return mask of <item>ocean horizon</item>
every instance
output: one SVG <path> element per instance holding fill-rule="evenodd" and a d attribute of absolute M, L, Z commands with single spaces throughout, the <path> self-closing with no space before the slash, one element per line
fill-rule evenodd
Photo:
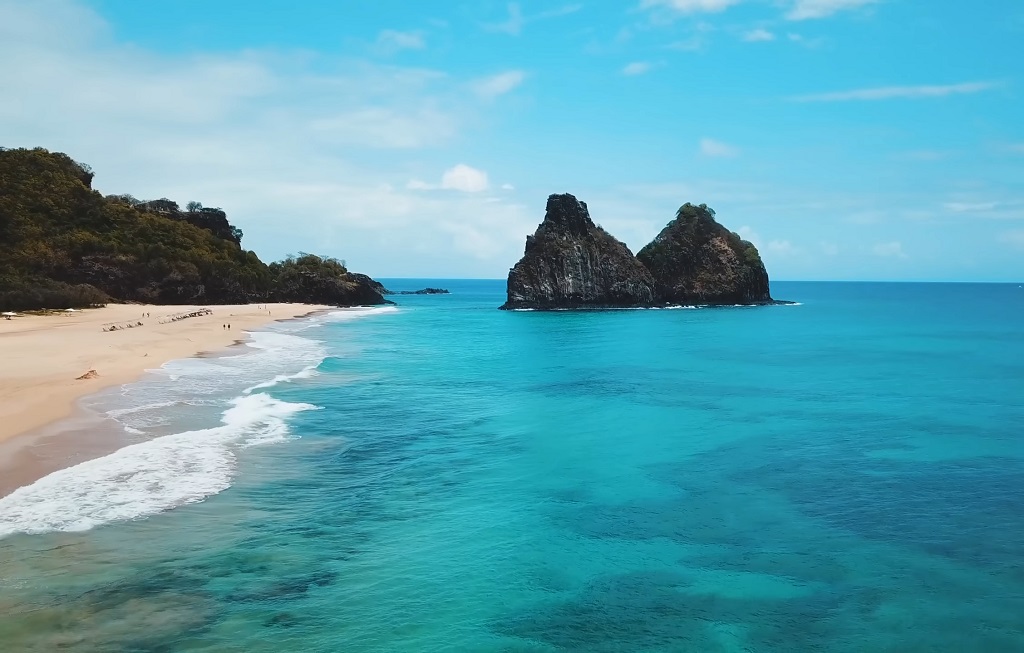
<path fill-rule="evenodd" d="M 137 381 L 89 396 L 82 405 L 121 446 L 114 452 L 50 474 L 0 500 L 0 649 L 15 651 L 721 651 L 1024 651 L 1024 509 L 1019 498 L 1024 482 L 1024 291 L 1017 282 L 772 282 L 772 295 L 794 305 L 566 312 L 503 311 L 505 280 L 379 279 L 391 290 L 448 287 L 450 295 L 400 295 L 395 306 L 335 310 L 254 331 L 246 342 L 214 355 L 171 361 Z"/>

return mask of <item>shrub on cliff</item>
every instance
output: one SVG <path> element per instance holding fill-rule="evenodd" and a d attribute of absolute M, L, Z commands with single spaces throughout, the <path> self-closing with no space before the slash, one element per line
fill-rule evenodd
<path fill-rule="evenodd" d="M 297 257 L 291 256 L 282 261 L 269 264 L 273 289 L 272 298 L 277 301 L 287 302 L 304 301 L 312 303 L 329 304 L 345 303 L 366 304 L 385 303 L 378 288 L 378 284 L 364 275 L 355 275 L 349 272 L 342 262 L 337 259 L 303 253 Z M 340 298 L 348 298 L 347 302 L 339 302 Z"/>

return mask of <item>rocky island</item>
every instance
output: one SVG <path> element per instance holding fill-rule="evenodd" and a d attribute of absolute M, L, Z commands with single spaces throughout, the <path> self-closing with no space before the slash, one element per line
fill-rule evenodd
<path fill-rule="evenodd" d="M 412 291 L 408 290 L 396 291 L 387 290 L 384 294 L 399 295 L 437 295 L 450 294 L 449 290 L 441 288 L 428 287 L 423 289 Z"/>
<path fill-rule="evenodd" d="M 638 307 L 651 305 L 655 300 L 653 278 L 646 268 L 637 260 L 627 246 L 591 221 L 587 205 L 568 193 L 548 197 L 545 218 L 533 235 L 527 237 L 525 255 L 509 273 L 506 302 L 502 309 L 528 309 Z"/>
<path fill-rule="evenodd" d="M 715 221 L 715 212 L 704 204 L 697 206 L 687 203 L 679 209 L 675 218 L 647 245 L 638 252 L 637 257 L 654 277 L 656 294 L 661 302 L 680 305 L 717 305 L 770 303 L 769 282 L 766 270 L 755 246 Z"/>
<path fill-rule="evenodd" d="M 718 223 L 713 210 L 704 205 L 683 204 L 674 218 L 654 240 L 634 256 L 628 248 L 592 221 L 585 203 L 567 193 L 548 197 L 545 218 L 534 235 L 528 236 L 524 256 L 509 272 L 507 288 L 507 300 L 501 309 L 568 309 L 649 307 L 669 305 L 745 305 L 774 303 L 770 296 L 768 275 L 755 246 Z"/>

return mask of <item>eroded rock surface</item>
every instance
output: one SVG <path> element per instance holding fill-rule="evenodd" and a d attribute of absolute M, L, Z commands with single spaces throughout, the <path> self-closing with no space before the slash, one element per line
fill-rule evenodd
<path fill-rule="evenodd" d="M 658 299 L 667 304 L 694 304 L 715 305 L 771 303 L 768 275 L 756 247 L 717 222 L 713 211 L 704 204 L 697 206 L 687 203 L 678 210 L 676 217 L 658 235 L 653 241 L 638 252 L 637 258 L 652 274 Z"/>
<path fill-rule="evenodd" d="M 608 308 L 649 306 L 656 302 L 653 277 L 625 245 L 593 222 L 586 205 L 568 193 L 548 197 L 545 217 L 533 236 L 528 236 L 524 256 L 509 272 L 506 302 L 502 309 Z"/>

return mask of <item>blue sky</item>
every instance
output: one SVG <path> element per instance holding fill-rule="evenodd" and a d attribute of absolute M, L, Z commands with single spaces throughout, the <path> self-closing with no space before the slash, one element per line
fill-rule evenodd
<path fill-rule="evenodd" d="M 773 279 L 1021 281 L 1024 277 L 1024 131 L 1021 63 L 1024 59 L 1024 3 L 1016 1 L 808 0 L 593 0 L 589 2 L 277 1 L 0 0 L 0 144 L 62 150 L 96 168 L 98 190 L 223 207 L 246 234 L 244 244 L 268 260 L 304 250 L 337 256 L 359 271 L 383 277 L 504 277 L 543 215 L 545 197 L 552 192 L 571 192 L 589 204 L 593 218 L 638 251 L 687 201 L 712 205 L 722 223 L 757 243 Z"/>

